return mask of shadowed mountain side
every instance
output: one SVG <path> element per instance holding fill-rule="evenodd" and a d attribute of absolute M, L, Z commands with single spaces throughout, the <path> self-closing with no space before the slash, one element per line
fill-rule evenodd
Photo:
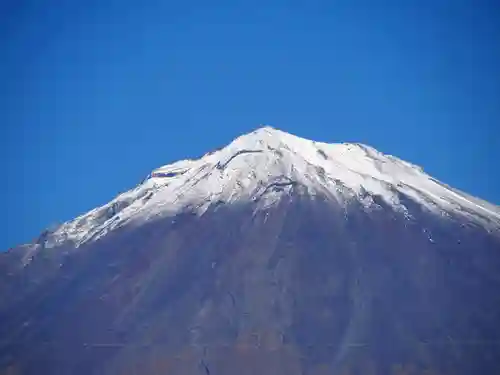
<path fill-rule="evenodd" d="M 0 265 L 9 272 L 2 276 L 0 311 L 1 366 L 15 374 L 228 374 L 497 374 L 500 368 L 500 237 L 458 216 L 437 217 L 402 195 L 409 212 L 399 214 L 374 197 L 379 208 L 367 211 L 356 201 L 344 208 L 319 195 L 315 199 L 292 191 L 266 210 L 256 210 L 253 204 L 214 205 L 201 217 L 186 212 L 136 227 L 123 227 L 77 249 L 40 249 L 26 268 L 20 269 L 21 260 L 12 253 L 0 254 Z"/>

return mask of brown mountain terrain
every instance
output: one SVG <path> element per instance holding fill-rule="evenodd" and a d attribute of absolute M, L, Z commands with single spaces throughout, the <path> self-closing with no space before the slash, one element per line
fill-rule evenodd
<path fill-rule="evenodd" d="M 69 254 L 61 267 L 50 253 L 61 249 L 45 249 L 39 252 L 28 269 L 15 268 L 15 252 L 2 255 L 1 347 L 2 365 L 9 373 L 32 374 L 418 374 L 498 374 L 500 367 L 500 276 L 500 237 L 452 218 L 441 221 L 415 207 L 410 221 L 382 206 L 368 215 L 355 205 L 345 211 L 320 198 L 308 199 L 292 194 L 270 209 L 253 214 L 252 206 L 218 207 L 200 217 L 185 213 L 131 230 L 124 229 Z M 433 233 L 432 242 L 426 233 Z"/>

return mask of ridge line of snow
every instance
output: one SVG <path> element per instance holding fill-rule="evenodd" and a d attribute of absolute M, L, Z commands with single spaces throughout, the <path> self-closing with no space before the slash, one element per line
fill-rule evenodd
<path fill-rule="evenodd" d="M 266 126 L 235 139 L 225 147 L 205 154 L 200 159 L 184 159 L 154 169 L 141 184 L 119 195 L 106 204 L 63 224 L 53 235 L 53 246 L 67 239 L 78 242 L 97 239 L 100 235 L 132 221 L 144 222 L 151 218 L 174 214 L 188 207 L 194 207 L 201 216 L 210 205 L 219 202 L 253 201 L 254 197 L 279 177 L 285 177 L 305 187 L 306 193 L 325 192 L 339 203 L 345 205 L 353 199 L 358 199 L 368 210 L 372 202 L 367 197 L 378 195 L 397 211 L 405 210 L 396 194 L 402 194 L 430 210 L 440 214 L 443 210 L 484 222 L 482 217 L 488 217 L 500 225 L 500 214 L 482 206 L 481 200 L 471 201 L 427 174 L 419 167 L 390 155 L 386 155 L 369 146 L 359 143 L 327 143 L 307 140 L 273 128 Z M 278 201 L 280 196 L 287 192 L 268 189 L 258 204 L 264 207 Z M 471 211 L 474 215 L 453 208 L 453 204 Z M 405 185 L 414 190 L 411 194 Z"/>

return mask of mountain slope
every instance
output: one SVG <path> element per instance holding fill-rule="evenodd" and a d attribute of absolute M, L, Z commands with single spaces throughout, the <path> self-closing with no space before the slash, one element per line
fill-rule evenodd
<path fill-rule="evenodd" d="M 238 138 L 228 146 L 196 160 L 182 161 L 156 169 L 138 187 L 115 198 L 112 202 L 42 235 L 37 241 L 1 255 L 0 310 L 0 368 L 24 374 L 235 374 L 498 374 L 500 367 L 500 219 L 498 207 L 457 192 L 434 179 L 417 167 L 364 145 L 352 144 L 331 145 L 310 141 L 267 127 Z"/>

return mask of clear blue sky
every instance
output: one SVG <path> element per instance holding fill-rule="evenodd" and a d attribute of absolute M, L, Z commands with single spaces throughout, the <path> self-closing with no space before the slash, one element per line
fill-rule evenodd
<path fill-rule="evenodd" d="M 500 7 L 496 1 L 427 0 L 361 1 L 168 1 L 94 0 L 84 1 L 4 1 L 0 7 L 0 129 L 2 181 L 0 198 L 3 209 L 0 242 L 0 250 L 32 239 L 49 224 L 65 221 L 110 200 L 117 194 L 134 186 L 153 168 L 182 158 L 199 156 L 264 123 L 314 140 L 363 142 L 417 164 L 442 181 L 499 205 L 500 199 Z"/>

